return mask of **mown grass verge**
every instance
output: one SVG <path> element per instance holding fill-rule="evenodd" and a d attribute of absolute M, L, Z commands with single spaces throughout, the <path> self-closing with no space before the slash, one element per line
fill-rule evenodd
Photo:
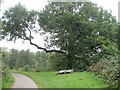
<path fill-rule="evenodd" d="M 15 71 L 11 71 L 11 72 L 23 74 L 33 79 L 39 88 L 106 88 L 107 86 L 104 82 L 104 81 L 94 75 L 93 73 L 89 72 L 75 72 L 71 74 L 56 75 L 56 72 L 31 72 Z"/>

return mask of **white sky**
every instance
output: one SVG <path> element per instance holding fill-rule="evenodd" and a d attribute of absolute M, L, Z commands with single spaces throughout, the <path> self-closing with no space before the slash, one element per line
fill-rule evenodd
<path fill-rule="evenodd" d="M 32 9 L 40 11 L 38 10 L 42 10 L 42 9 L 47 2 L 47 0 L 2 0 L 4 1 L 1 6 L 2 6 L 1 9 L 2 10 L 0 14 L 0 18 L 2 15 L 2 13 L 10 7 L 12 7 L 17 4 L 18 4 L 19 1 L 22 5 L 25 5 L 28 10 L 32 10 Z M 0 41 L 0 47 L 8 47 L 6 48 L 10 49 L 14 48 L 19 50 L 23 49 L 25 50 L 30 49 L 30 51 L 37 52 L 35 51 L 40 51 L 34 46 L 32 46 L 28 43 L 30 42 L 25 41 L 25 43 L 22 43 L 22 40 L 17 40 L 15 44 L 13 41 L 9 41 L 9 42 L 5 40 L 1 40 L 3 41 Z M 112 15 L 115 16 L 116 16 L 117 19 L 118 17 L 118 1 L 120 1 L 120 0 L 89 0 L 92 1 L 95 3 L 97 3 L 98 6 L 102 6 L 103 8 L 107 10 L 111 10 L 112 11 Z M 40 46 L 44 47 L 44 42 L 42 38 L 43 37 L 38 36 L 40 35 L 35 35 L 35 40 L 32 41 L 34 42 Z"/>

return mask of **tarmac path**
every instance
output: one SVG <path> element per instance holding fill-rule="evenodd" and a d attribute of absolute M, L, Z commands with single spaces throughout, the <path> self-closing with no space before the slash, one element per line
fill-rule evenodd
<path fill-rule="evenodd" d="M 24 75 L 15 73 L 12 73 L 12 74 L 15 79 L 15 80 L 14 84 L 12 88 L 38 88 L 34 81 L 30 78 Z"/>

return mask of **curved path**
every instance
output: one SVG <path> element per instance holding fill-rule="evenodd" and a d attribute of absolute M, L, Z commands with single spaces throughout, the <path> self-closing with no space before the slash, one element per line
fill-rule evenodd
<path fill-rule="evenodd" d="M 37 86 L 34 81 L 30 78 L 24 75 L 20 74 L 12 73 L 12 74 L 15 79 L 15 80 L 14 84 L 12 88 L 37 88 Z"/>

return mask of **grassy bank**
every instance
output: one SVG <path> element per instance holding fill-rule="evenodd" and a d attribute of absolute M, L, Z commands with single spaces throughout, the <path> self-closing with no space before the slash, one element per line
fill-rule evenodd
<path fill-rule="evenodd" d="M 11 71 L 13 72 L 20 73 L 30 77 L 31 78 L 35 81 L 39 88 L 104 88 L 107 86 L 104 83 L 104 81 L 96 77 L 93 73 L 89 72 L 75 72 L 71 74 L 57 75 L 56 76 L 56 72 L 29 72 L 15 71 Z"/>
<path fill-rule="evenodd" d="M 2 78 L 2 88 L 11 88 L 13 86 L 14 82 L 14 77 L 9 73 L 10 74 L 6 74 L 8 75 L 3 77 L 5 78 Z"/>

